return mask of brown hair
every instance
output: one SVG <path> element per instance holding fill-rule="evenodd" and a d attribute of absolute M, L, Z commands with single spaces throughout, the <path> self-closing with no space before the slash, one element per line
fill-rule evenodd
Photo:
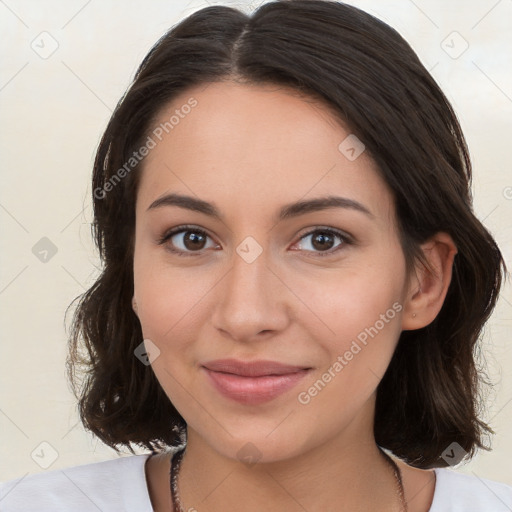
<path fill-rule="evenodd" d="M 104 265 L 102 273 L 93 286 L 81 296 L 74 315 L 67 366 L 83 424 L 110 447 L 140 445 L 152 450 L 181 443 L 186 424 L 162 389 L 150 366 L 142 365 L 133 352 L 142 341 L 141 326 L 132 309 L 135 208 L 139 163 L 120 177 L 119 171 L 146 139 L 156 117 L 173 98 L 195 84 L 228 80 L 256 84 L 278 84 L 323 101 L 363 143 L 393 192 L 403 250 L 409 272 L 417 261 L 425 263 L 418 246 L 440 230 L 450 234 L 458 248 L 451 283 L 442 308 L 435 321 L 422 329 L 402 332 L 391 363 L 378 387 L 374 430 L 376 443 L 418 468 L 446 466 L 440 455 L 454 441 L 472 456 L 477 447 L 486 449 L 481 438 L 493 430 L 481 420 L 480 383 L 485 382 L 475 360 L 479 336 L 496 303 L 506 265 L 494 240 L 472 211 L 470 159 L 462 131 L 451 105 L 406 41 L 391 27 L 361 10 L 339 2 L 324 0 L 283 0 L 266 3 L 249 16 L 231 7 L 213 6 L 199 10 L 170 29 L 144 58 L 129 88 L 116 107 L 97 150 L 93 172 L 94 236 Z M 85 376 L 79 387 L 78 374 Z"/>

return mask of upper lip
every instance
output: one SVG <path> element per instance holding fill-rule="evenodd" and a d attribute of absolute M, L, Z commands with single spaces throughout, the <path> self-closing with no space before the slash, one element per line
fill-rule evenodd
<path fill-rule="evenodd" d="M 227 373 L 243 376 L 252 377 L 275 375 L 284 375 L 310 369 L 310 367 L 304 366 L 299 366 L 284 364 L 274 361 L 262 360 L 248 361 L 244 361 L 233 359 L 222 359 L 205 362 L 202 366 L 212 371 Z"/>

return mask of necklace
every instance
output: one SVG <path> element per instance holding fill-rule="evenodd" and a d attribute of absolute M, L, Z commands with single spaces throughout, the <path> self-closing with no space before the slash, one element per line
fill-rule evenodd
<path fill-rule="evenodd" d="M 185 448 L 181 448 L 177 453 L 175 453 L 171 460 L 170 479 L 170 487 L 172 504 L 174 512 L 186 512 L 183 508 L 179 497 L 178 480 L 179 471 L 181 463 L 185 450 Z M 395 478 L 397 485 L 397 493 L 399 497 L 401 506 L 401 512 L 407 512 L 408 510 L 404 494 L 404 490 L 401 473 L 400 469 L 394 460 L 379 447 L 379 449 L 391 466 L 394 472 Z"/>
<path fill-rule="evenodd" d="M 394 460 L 386 453 L 383 450 L 380 446 L 377 446 L 388 462 L 389 462 L 393 469 L 397 486 L 397 493 L 399 497 L 400 501 L 401 508 L 401 512 L 408 512 L 407 502 L 406 502 L 405 498 L 401 472 L 400 469 Z M 182 512 L 179 508 L 178 511 Z"/>

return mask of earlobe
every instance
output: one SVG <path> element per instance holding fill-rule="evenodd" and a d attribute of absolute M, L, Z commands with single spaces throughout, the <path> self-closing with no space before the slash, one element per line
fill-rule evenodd
<path fill-rule="evenodd" d="M 419 329 L 428 325 L 435 319 L 442 307 L 451 281 L 454 258 L 458 251 L 450 235 L 440 231 L 421 246 L 424 255 L 429 267 L 428 269 L 423 265 L 416 267 L 415 274 L 410 284 L 402 318 L 402 330 L 408 330 Z"/>

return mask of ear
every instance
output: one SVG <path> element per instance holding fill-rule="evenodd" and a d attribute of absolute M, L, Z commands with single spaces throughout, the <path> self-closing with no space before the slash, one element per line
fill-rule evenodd
<path fill-rule="evenodd" d="M 132 300 L 132 308 L 136 315 L 138 316 L 137 307 L 137 303 L 135 297 L 133 297 Z"/>
<path fill-rule="evenodd" d="M 447 233 L 439 232 L 420 246 L 432 270 L 426 268 L 422 265 L 418 264 L 410 281 L 404 306 L 404 312 L 402 318 L 402 330 L 408 330 L 419 329 L 428 325 L 435 319 L 442 307 L 451 281 L 454 258 L 458 251 L 451 237 Z"/>

